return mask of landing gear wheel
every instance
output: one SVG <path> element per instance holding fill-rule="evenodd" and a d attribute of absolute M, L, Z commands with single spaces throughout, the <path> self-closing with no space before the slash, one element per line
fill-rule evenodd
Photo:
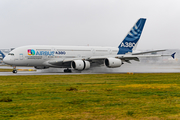
<path fill-rule="evenodd" d="M 17 73 L 17 70 L 14 70 L 11 72 L 16 73 Z"/>
<path fill-rule="evenodd" d="M 71 69 L 64 69 L 64 73 L 71 73 L 72 72 Z"/>

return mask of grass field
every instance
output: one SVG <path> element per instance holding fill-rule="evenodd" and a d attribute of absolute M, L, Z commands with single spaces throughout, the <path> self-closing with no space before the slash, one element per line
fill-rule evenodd
<path fill-rule="evenodd" d="M 14 70 L 12 69 L 0 69 L 0 72 L 12 72 Z"/>
<path fill-rule="evenodd" d="M 113 74 L 91 75 L 62 75 L 32 76 L 0 76 L 0 119 L 7 120 L 11 119 L 20 120 L 62 120 L 60 119 L 66 120 L 73 119 L 84 120 L 101 119 L 99 120 L 134 119 L 147 119 L 151 120 L 166 119 L 180 119 L 180 74 L 176 73 L 163 74 L 159 73 L 160 74 Z"/>
<path fill-rule="evenodd" d="M 14 70 L 12 69 L 1 69 L 0 67 L 0 72 L 12 72 Z M 17 69 L 17 71 L 35 71 L 37 70 L 31 69 Z"/>

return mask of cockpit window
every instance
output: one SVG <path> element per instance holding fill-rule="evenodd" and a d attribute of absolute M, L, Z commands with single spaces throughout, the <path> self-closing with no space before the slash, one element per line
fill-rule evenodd
<path fill-rule="evenodd" d="M 8 55 L 14 56 L 14 53 L 9 53 Z"/>

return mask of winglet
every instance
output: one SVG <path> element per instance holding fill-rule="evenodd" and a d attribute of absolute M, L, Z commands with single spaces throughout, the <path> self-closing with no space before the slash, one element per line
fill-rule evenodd
<path fill-rule="evenodd" d="M 176 52 L 175 52 L 170 56 L 174 59 L 175 57 Z"/>
<path fill-rule="evenodd" d="M 1 50 L 0 53 L 4 59 L 5 55 Z"/>

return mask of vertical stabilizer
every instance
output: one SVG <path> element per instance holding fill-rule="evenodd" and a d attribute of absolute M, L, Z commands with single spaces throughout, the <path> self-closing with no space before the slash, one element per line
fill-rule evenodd
<path fill-rule="evenodd" d="M 132 28 L 129 32 L 125 38 L 121 43 L 118 48 L 119 48 L 119 50 L 117 54 L 125 54 L 130 52 L 131 54 L 132 50 L 134 50 L 136 48 L 138 41 L 140 38 L 141 34 L 143 30 L 144 24 L 145 26 L 146 19 L 144 18 L 140 18 Z"/>

